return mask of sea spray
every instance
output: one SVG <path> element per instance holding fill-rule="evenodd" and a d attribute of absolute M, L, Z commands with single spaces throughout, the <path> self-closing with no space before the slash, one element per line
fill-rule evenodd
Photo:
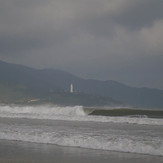
<path fill-rule="evenodd" d="M 34 106 L 14 106 L 0 106 L 0 139 L 12 140 L 39 143 L 43 143 L 54 144 L 62 146 L 69 146 L 85 148 L 116 151 L 123 152 L 139 153 L 143 154 L 156 155 L 163 156 L 163 119 L 159 119 L 149 118 L 145 116 L 128 117 L 126 116 L 117 117 L 88 115 L 91 110 L 81 107 L 83 106 L 78 106 L 70 107 L 72 106 L 62 107 L 50 105 Z"/>
<path fill-rule="evenodd" d="M 39 119 L 59 120 L 74 121 L 88 121 L 101 122 L 120 123 L 140 124 L 140 125 L 144 124 L 145 125 L 163 125 L 163 119 L 161 119 L 147 118 L 146 116 L 140 117 L 141 116 L 131 117 L 123 116 L 119 117 L 101 116 L 89 115 L 90 110 L 89 109 L 87 110 L 81 106 L 76 106 L 70 107 L 72 106 L 62 107 L 50 105 L 42 105 L 40 106 L 0 106 L 0 117 L 17 118 Z"/>

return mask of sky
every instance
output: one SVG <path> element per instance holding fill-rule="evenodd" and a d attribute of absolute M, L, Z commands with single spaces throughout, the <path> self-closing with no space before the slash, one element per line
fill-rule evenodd
<path fill-rule="evenodd" d="M 64 70 L 83 78 L 89 79 L 108 80 L 114 80 L 136 87 L 146 87 L 163 89 L 163 9 L 163 0 L 0 0 L 0 60 L 4 61 L 41 69 L 46 68 L 51 68 Z"/>

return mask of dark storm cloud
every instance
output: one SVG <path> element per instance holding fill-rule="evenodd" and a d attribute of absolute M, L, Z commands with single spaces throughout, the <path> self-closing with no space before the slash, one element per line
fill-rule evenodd
<path fill-rule="evenodd" d="M 132 0 L 129 2 L 126 1 L 126 3 L 131 3 L 131 5 L 127 8 L 119 13 L 117 15 L 113 16 L 114 21 L 131 29 L 139 29 L 143 27 L 147 27 L 152 25 L 156 20 L 161 19 L 163 18 L 163 14 L 162 10 L 163 2 L 162 0 L 155 0 L 157 1 L 149 0 L 140 0 L 134 1 L 136 0 Z"/>
<path fill-rule="evenodd" d="M 82 76 L 87 78 L 106 79 L 114 79 L 122 82 L 139 86 L 147 85 L 151 87 L 158 87 L 163 88 L 163 85 L 158 81 L 163 81 L 162 72 L 159 70 L 163 69 L 162 63 L 163 45 L 162 47 L 163 37 L 163 13 L 162 8 L 163 4 L 163 0 L 77 0 L 0 0 L 0 59 L 39 68 L 60 68 Z"/>
<path fill-rule="evenodd" d="M 163 2 L 162 0 L 158 0 L 154 1 L 150 0 L 116 0 L 114 1 L 108 1 L 108 5 L 110 5 L 110 7 L 108 7 L 105 12 L 102 12 L 98 15 L 93 16 L 89 19 L 90 18 L 85 18 L 83 23 L 80 19 L 80 27 L 84 29 L 91 31 L 89 32 L 94 32 L 95 35 L 109 35 L 113 34 L 114 36 L 114 30 L 115 26 L 123 26 L 129 30 L 139 30 L 142 28 L 151 26 L 154 22 L 163 18 L 163 14 L 162 10 Z"/>

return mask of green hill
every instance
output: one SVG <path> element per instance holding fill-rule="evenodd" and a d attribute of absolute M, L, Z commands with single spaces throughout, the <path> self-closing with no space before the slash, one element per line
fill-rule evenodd
<path fill-rule="evenodd" d="M 65 104 L 98 105 L 120 105 L 120 101 L 124 104 L 136 107 L 153 108 L 163 108 L 163 90 L 146 88 L 140 88 L 130 87 L 121 83 L 114 81 L 110 80 L 106 81 L 102 81 L 89 79 L 88 80 L 77 77 L 69 73 L 60 70 L 46 69 L 41 70 L 37 69 L 30 68 L 20 65 L 13 64 L 0 61 L 0 101 L 12 102 L 25 101 L 31 101 L 29 100 L 39 101 L 35 99 L 41 99 L 41 101 L 51 102 L 56 103 Z M 73 83 L 76 94 L 70 94 L 69 92 L 69 88 L 71 83 Z"/>

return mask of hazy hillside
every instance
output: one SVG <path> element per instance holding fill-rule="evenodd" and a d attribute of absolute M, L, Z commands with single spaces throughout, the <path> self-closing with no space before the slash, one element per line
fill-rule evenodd
<path fill-rule="evenodd" d="M 48 102 L 63 105 L 74 105 L 95 106 L 118 105 L 122 103 L 111 98 L 101 96 L 88 93 L 78 92 L 70 93 L 70 85 L 72 81 L 79 81 L 80 79 L 70 74 L 63 71 L 47 69 L 43 70 L 38 70 L 19 65 L 10 64 L 0 61 L 0 102 L 7 103 L 44 103 Z"/>
<path fill-rule="evenodd" d="M 92 79 L 87 80 L 77 77 L 69 73 L 60 70 L 46 69 L 41 70 L 30 68 L 24 66 L 12 64 L 7 63 L 0 61 L 0 98 L 4 97 L 4 95 L 13 97 L 19 99 L 19 97 L 25 97 L 23 98 L 32 97 L 44 98 L 48 97 L 51 101 L 52 97 L 54 101 L 59 97 L 58 101 L 59 99 L 62 103 L 63 98 L 66 102 L 69 96 L 70 101 L 75 101 L 75 105 L 76 103 L 82 104 L 81 100 L 84 100 L 83 103 L 87 103 L 86 100 L 86 95 L 89 95 L 89 97 L 87 96 L 88 101 L 93 104 L 93 100 L 102 105 L 102 103 L 106 105 L 119 103 L 116 101 L 121 101 L 127 105 L 130 105 L 138 107 L 163 107 L 163 90 L 154 89 L 146 88 L 138 88 L 130 87 L 121 83 L 110 80 L 106 81 L 90 80 Z M 72 96 L 69 92 L 69 88 L 71 83 L 73 83 L 74 87 L 76 93 Z M 95 99 L 90 100 L 91 95 Z"/>

